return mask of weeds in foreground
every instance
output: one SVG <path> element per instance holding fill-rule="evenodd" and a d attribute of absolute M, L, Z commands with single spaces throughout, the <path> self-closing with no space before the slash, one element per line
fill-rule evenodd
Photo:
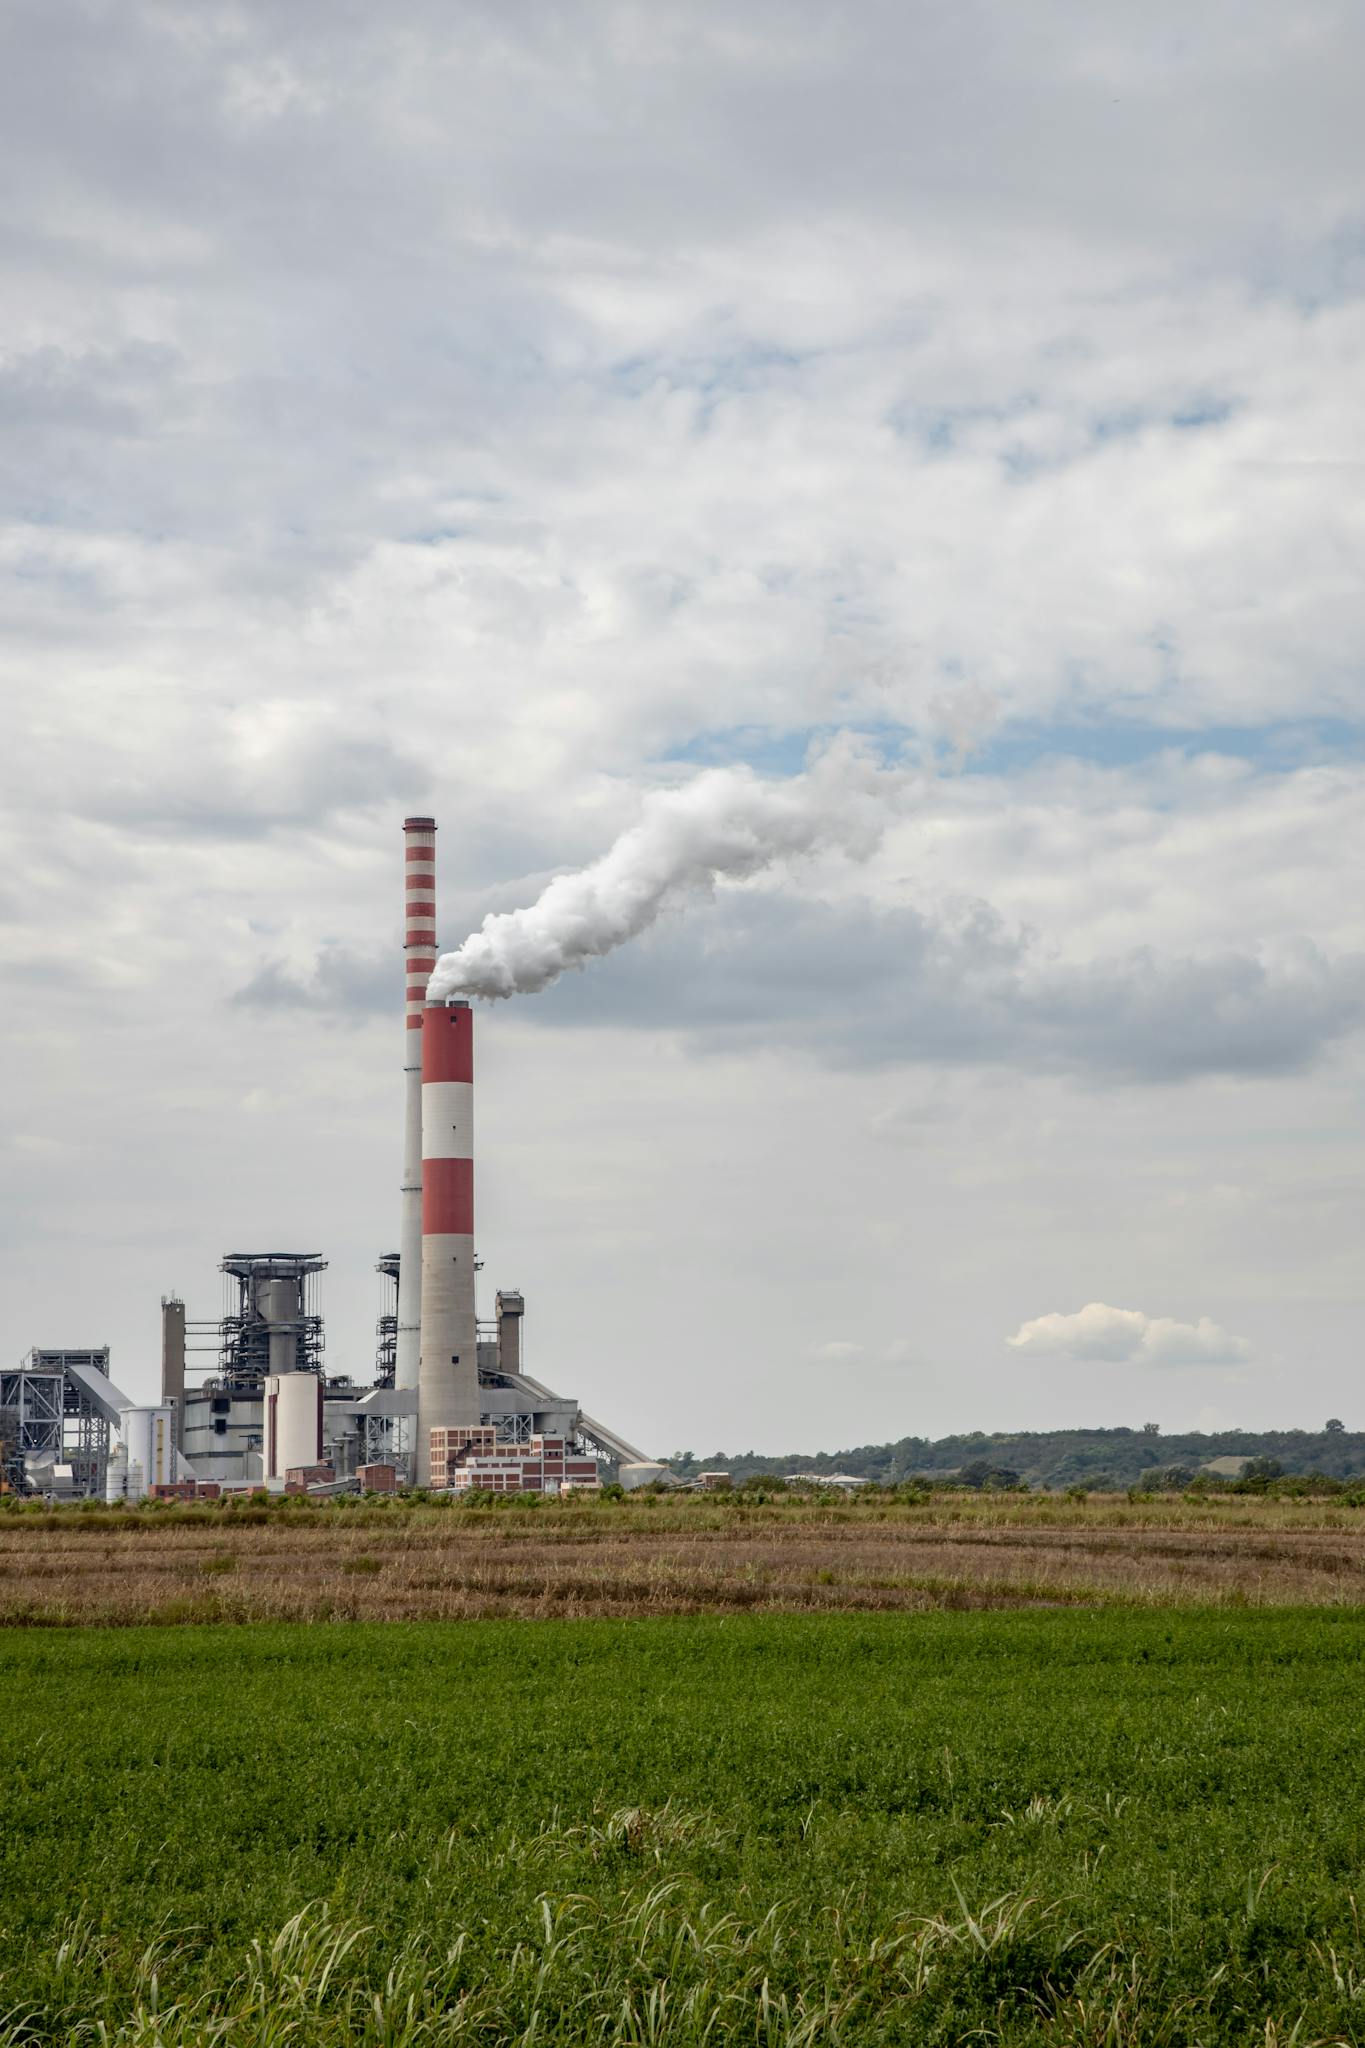
<path fill-rule="evenodd" d="M 625 2044 L 759 2043 L 784 2048 L 883 2040 L 1046 2042 L 1058 2048 L 1176 2048 L 1176 2044 L 1253 2035 L 1226 2035 L 1227 1970 L 1218 1965 L 1196 1989 L 1175 1990 L 1152 1975 L 1140 1954 L 1113 1941 L 1096 1944 L 1066 1918 L 1066 1904 L 1007 1894 L 973 1909 L 958 1891 L 951 1908 L 926 1918 L 894 1917 L 816 1969 L 800 1913 L 784 1903 L 752 1919 L 694 1903 L 681 1879 L 629 1892 L 609 1908 L 581 1896 L 540 1895 L 535 1925 L 495 1953 L 477 1930 L 463 1930 L 438 1951 L 413 1938 L 386 1955 L 372 1926 L 337 1918 L 324 1901 L 302 1908 L 269 1940 L 254 1941 L 220 1991 L 175 1992 L 175 1968 L 185 1951 L 170 1942 L 154 1943 L 120 1974 L 115 1953 L 82 1923 L 59 1945 L 47 1999 L 0 2022 L 0 2048 L 60 2040 L 109 2048 L 196 2048 L 219 2041 L 245 2048 L 311 2048 L 348 2042 L 375 2048 L 422 2048 L 422 2044 L 610 2041 Z M 1349 2036 L 1314 2033 L 1301 2018 L 1257 2014 L 1254 2038 L 1273 2048 L 1324 2048 Z"/>

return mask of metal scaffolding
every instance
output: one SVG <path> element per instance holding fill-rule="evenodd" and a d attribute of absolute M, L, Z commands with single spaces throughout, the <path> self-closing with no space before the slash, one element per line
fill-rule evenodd
<path fill-rule="evenodd" d="M 93 1373 L 108 1379 L 110 1355 L 108 1346 L 75 1350 L 34 1348 L 14 1370 L 0 1371 L 0 1411 L 4 1435 L 13 1445 L 12 1457 L 40 1478 L 60 1467 L 71 1467 L 71 1483 L 77 1492 L 103 1494 L 109 1451 L 110 1425 L 107 1413 L 101 1412 L 82 1378 Z"/>
<path fill-rule="evenodd" d="M 0 1494 L 18 1494 L 27 1491 L 24 1461 L 17 1447 L 16 1423 L 0 1408 Z"/>
<path fill-rule="evenodd" d="M 376 1324 L 377 1339 L 375 1385 L 382 1388 L 393 1388 L 395 1381 L 397 1338 L 397 1318 L 400 1254 L 396 1252 L 382 1256 L 375 1267 L 381 1277 L 383 1306 Z"/>
<path fill-rule="evenodd" d="M 359 1417 L 359 1445 L 357 1463 L 365 1464 L 390 1462 L 405 1449 L 401 1436 L 406 1426 L 402 1419 L 362 1412 Z"/>
<path fill-rule="evenodd" d="M 324 1344 L 323 1321 L 318 1306 L 317 1276 L 327 1267 L 319 1253 L 227 1254 L 219 1266 L 224 1276 L 224 1313 L 219 1325 L 217 1381 L 231 1390 L 259 1392 L 268 1373 L 277 1369 L 277 1348 L 283 1343 L 288 1346 L 288 1369 L 322 1373 Z"/>

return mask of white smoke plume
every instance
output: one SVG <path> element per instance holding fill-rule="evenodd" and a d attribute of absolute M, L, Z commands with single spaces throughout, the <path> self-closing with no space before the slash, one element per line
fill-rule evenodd
<path fill-rule="evenodd" d="M 535 903 L 511 912 L 490 914 L 460 948 L 438 959 L 427 989 L 432 1001 L 460 995 L 500 998 L 543 990 L 568 969 L 605 954 L 647 929 L 666 908 L 723 880 L 744 880 L 782 861 L 833 849 L 864 858 L 876 848 L 884 825 L 887 805 L 903 778 L 848 741 L 840 741 L 799 776 L 771 781 L 744 767 L 706 770 L 683 787 L 653 792 L 645 798 L 639 820 L 593 865 L 552 880 Z"/>

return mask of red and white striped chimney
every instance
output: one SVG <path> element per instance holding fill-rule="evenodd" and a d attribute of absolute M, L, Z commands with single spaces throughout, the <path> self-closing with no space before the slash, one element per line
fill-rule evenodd
<path fill-rule="evenodd" d="M 466 1001 L 426 1005 L 422 1014 L 422 1275 L 416 1478 L 420 1486 L 430 1481 L 430 1431 L 437 1427 L 478 1426 L 480 1415 L 476 1322 L 473 1202 L 473 1053 L 472 1010 Z"/>
<path fill-rule="evenodd" d="M 427 983 L 437 956 L 435 916 L 435 820 L 426 816 L 404 820 L 405 964 L 406 1009 L 404 1038 L 405 1114 L 395 1372 L 395 1387 L 416 1390 L 419 1378 L 422 1245 L 422 1100 L 421 1033 Z"/>

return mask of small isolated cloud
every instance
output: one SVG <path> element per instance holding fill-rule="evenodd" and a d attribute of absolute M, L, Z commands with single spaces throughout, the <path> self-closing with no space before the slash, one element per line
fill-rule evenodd
<path fill-rule="evenodd" d="M 1057 1356 L 1080 1362 L 1107 1362 L 1167 1366 L 1239 1363 L 1251 1357 L 1251 1345 L 1205 1316 L 1193 1324 L 1094 1302 L 1071 1314 L 1050 1313 L 1025 1322 L 1007 1342 L 1011 1348 L 1032 1356 Z"/>
<path fill-rule="evenodd" d="M 922 1367 L 923 1359 L 908 1339 L 899 1338 L 882 1345 L 870 1345 L 846 1339 L 834 1339 L 811 1346 L 806 1353 L 807 1362 L 817 1367 L 856 1369 L 860 1379 L 866 1382 L 903 1378 L 907 1368 Z"/>

